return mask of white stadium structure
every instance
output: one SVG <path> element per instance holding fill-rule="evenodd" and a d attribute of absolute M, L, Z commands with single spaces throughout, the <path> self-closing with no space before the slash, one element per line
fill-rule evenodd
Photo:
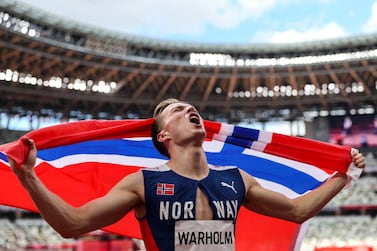
<path fill-rule="evenodd" d="M 275 123 L 285 124 L 289 131 L 283 133 L 336 143 L 343 143 L 360 148 L 367 158 L 366 172 L 351 189 L 346 189 L 337 196 L 310 223 L 307 234 L 302 244 L 301 251 L 338 250 L 377 250 L 377 34 L 311 42 L 287 44 L 219 45 L 181 43 L 148 39 L 111 32 L 68 21 L 18 2 L 9 0 L 0 2 L 0 144 L 12 141 L 28 131 L 59 122 L 89 119 L 112 119 L 147 118 L 151 116 L 154 105 L 164 98 L 173 97 L 188 101 L 197 107 L 205 119 L 254 126 L 266 129 Z M 74 250 L 81 240 L 63 239 L 50 228 L 38 215 L 14 208 L 0 206 L 0 250 Z M 95 240 L 109 238 L 125 242 L 134 251 L 142 242 L 96 232 L 86 238 Z M 343 130 L 343 122 L 346 117 L 353 117 L 353 137 L 338 138 Z"/>

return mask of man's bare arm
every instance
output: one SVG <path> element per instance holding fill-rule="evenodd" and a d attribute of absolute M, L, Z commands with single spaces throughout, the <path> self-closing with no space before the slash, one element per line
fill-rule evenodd
<path fill-rule="evenodd" d="M 43 218 L 59 233 L 64 237 L 74 237 L 87 232 L 95 230 L 114 223 L 121 218 L 134 207 L 141 202 L 141 198 L 137 189 L 142 188 L 141 185 L 143 180 L 141 172 L 134 173 L 124 178 L 105 195 L 90 202 L 80 207 L 74 207 L 70 205 L 48 189 L 37 176 L 34 170 L 36 155 L 36 151 L 34 143 L 30 140 L 26 142 L 30 148 L 30 152 L 27 160 L 17 168 L 14 161 L 9 159 L 10 164 L 12 168 L 22 184 L 29 194 L 34 202 Z"/>
<path fill-rule="evenodd" d="M 346 184 L 347 178 L 343 174 L 338 174 L 318 188 L 302 196 L 292 199 L 290 199 L 284 195 L 264 188 L 254 180 L 253 183 L 252 188 L 248 190 L 247 198 L 244 204 L 246 208 L 247 208 L 258 213 L 291 221 L 301 223 L 317 214 Z"/>
<path fill-rule="evenodd" d="M 282 194 L 263 188 L 256 180 L 244 172 L 241 173 L 245 181 L 247 193 L 244 205 L 247 208 L 258 213 L 291 221 L 301 223 L 314 216 L 337 194 L 342 190 L 347 183 L 347 175 L 340 173 L 336 174 L 319 187 L 312 191 L 293 199 L 288 198 Z M 353 153 L 353 163 L 359 168 L 363 169 L 365 166 L 365 159 L 360 153 Z"/>

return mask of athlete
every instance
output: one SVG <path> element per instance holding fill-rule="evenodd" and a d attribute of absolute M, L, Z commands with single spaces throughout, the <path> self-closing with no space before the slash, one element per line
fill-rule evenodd
<path fill-rule="evenodd" d="M 139 220 L 145 245 L 148 250 L 234 250 L 234 232 L 237 215 L 241 206 L 258 213 L 291 221 L 301 223 L 317 214 L 347 183 L 348 176 L 338 172 L 317 189 L 295 199 L 290 199 L 279 193 L 265 189 L 250 175 L 235 167 L 218 167 L 209 165 L 202 145 L 206 135 L 202 119 L 197 110 L 190 104 L 174 99 L 169 99 L 160 103 L 155 109 L 154 116 L 155 120 L 152 130 L 152 138 L 157 150 L 170 158 L 164 165 L 151 169 L 144 169 L 125 177 L 104 196 L 91 201 L 80 207 L 73 207 L 47 189 L 37 176 L 33 168 L 36 161 L 36 147 L 32 140 L 25 139 L 30 148 L 28 159 L 17 168 L 13 160 L 9 159 L 12 169 L 35 203 L 44 219 L 59 233 L 64 237 L 77 237 L 83 234 L 106 226 L 116 222 L 133 209 L 136 216 Z M 361 169 L 365 168 L 365 157 L 356 150 L 351 153 L 354 166 Z"/>

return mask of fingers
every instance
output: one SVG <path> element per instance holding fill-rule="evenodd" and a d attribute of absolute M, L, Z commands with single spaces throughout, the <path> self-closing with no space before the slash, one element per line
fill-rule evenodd
<path fill-rule="evenodd" d="M 34 150 L 36 147 L 34 141 L 32 139 L 28 138 L 24 137 L 26 138 L 23 138 L 23 140 L 26 145 L 28 145 L 28 146 L 30 150 Z"/>
<path fill-rule="evenodd" d="M 366 163 L 365 162 L 365 158 L 362 153 L 360 153 L 358 149 L 352 148 L 351 150 L 351 154 L 352 160 L 355 166 L 359 168 L 365 168 Z"/>
<path fill-rule="evenodd" d="M 26 158 L 23 162 L 18 164 L 15 160 L 8 156 L 7 157 L 8 162 L 10 166 L 13 170 L 14 172 L 18 172 L 21 166 L 34 166 L 36 157 L 36 146 L 33 140 L 29 138 L 23 137 L 21 139 L 28 149 L 29 151 L 27 152 L 29 152 L 27 156 L 25 156 Z"/>
<path fill-rule="evenodd" d="M 365 161 L 365 157 L 362 155 L 364 154 L 358 153 L 357 154 L 353 156 L 353 162 L 355 165 L 356 166 L 359 168 L 365 168 L 366 163 Z"/>
<path fill-rule="evenodd" d="M 351 155 L 352 157 L 356 156 L 359 152 L 359 150 L 354 148 L 352 148 L 351 151 Z"/>

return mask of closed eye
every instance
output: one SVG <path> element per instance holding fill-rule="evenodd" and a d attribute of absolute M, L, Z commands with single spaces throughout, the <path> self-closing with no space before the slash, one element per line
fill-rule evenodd
<path fill-rule="evenodd" d="M 176 112 L 182 111 L 184 108 L 183 106 L 177 106 L 173 108 L 172 111 L 173 113 Z"/>

